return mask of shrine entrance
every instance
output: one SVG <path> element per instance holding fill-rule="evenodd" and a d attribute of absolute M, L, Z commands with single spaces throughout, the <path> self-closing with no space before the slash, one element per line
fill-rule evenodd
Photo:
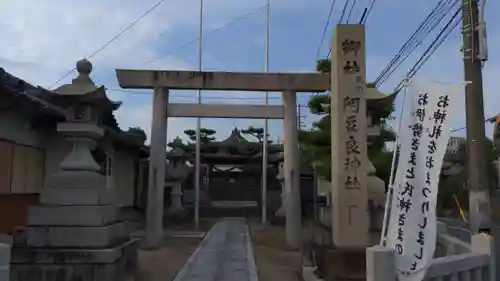
<path fill-rule="evenodd" d="M 246 171 L 244 167 L 234 167 L 223 170 L 216 168 L 210 172 L 208 191 L 213 206 L 217 206 L 217 202 L 223 201 L 228 202 L 245 202 L 250 206 L 260 206 L 259 202 L 261 197 L 260 181 L 259 170 L 255 171 Z"/>
<path fill-rule="evenodd" d="M 262 170 L 263 144 L 261 141 L 250 141 L 245 138 L 239 129 L 235 128 L 230 132 L 228 137 L 220 141 L 211 141 L 207 143 L 203 143 L 200 148 L 200 160 L 202 167 L 206 167 L 204 174 L 206 180 L 203 187 L 208 199 L 211 201 L 206 203 L 214 207 L 220 206 L 223 207 L 261 207 L 262 190 L 261 185 Z M 268 152 L 267 159 L 267 175 L 268 181 L 267 190 L 279 191 L 282 187 L 276 178 L 278 167 L 278 156 L 283 150 L 283 145 L 269 143 L 267 148 Z M 191 143 L 187 146 L 189 151 L 195 151 L 195 144 Z M 185 184 L 190 190 L 195 188 L 190 181 Z"/>
<path fill-rule="evenodd" d="M 332 40 L 331 74 L 309 73 L 244 73 L 189 71 L 134 70 L 116 69 L 119 84 L 122 88 L 137 89 L 153 89 L 153 122 L 152 120 L 148 200 L 146 226 L 146 244 L 150 247 L 157 247 L 161 242 L 163 235 L 163 200 L 166 158 L 166 121 L 168 117 L 271 119 L 284 119 L 284 196 L 281 204 L 285 206 L 286 238 L 287 245 L 296 249 L 300 248 L 302 227 L 301 222 L 299 157 L 296 107 L 297 93 L 309 93 L 330 91 L 331 135 L 331 164 L 332 170 L 330 219 L 332 227 L 331 235 L 333 244 L 341 248 L 365 248 L 369 237 L 368 190 L 368 176 L 370 164 L 367 155 L 367 134 L 370 123 L 367 110 L 367 100 L 386 96 L 373 89 L 368 88 L 366 83 L 365 30 L 363 25 L 338 25 Z M 168 104 L 169 89 L 201 90 L 282 92 L 283 105 L 257 105 L 185 104 Z M 262 201 L 265 201 L 266 190 L 262 189 Z"/>
<path fill-rule="evenodd" d="M 297 117 L 297 93 L 304 92 L 324 92 L 330 88 L 330 75 L 315 73 L 240 73 L 218 72 L 177 71 L 138 70 L 116 69 L 119 86 L 125 89 L 153 89 L 153 115 L 151 135 L 151 153 L 149 179 L 148 201 L 146 223 L 146 244 L 151 247 L 159 245 L 163 231 L 163 212 L 164 204 L 162 200 L 164 191 L 163 184 L 165 176 L 166 135 L 167 117 L 269 119 L 284 119 L 284 146 L 285 182 L 283 194 L 286 222 L 286 242 L 293 247 L 299 247 L 300 243 L 301 223 L 301 210 L 300 201 Z M 282 92 L 283 105 L 189 104 L 176 104 L 168 103 L 168 89 L 242 91 Z M 261 196 L 265 199 L 266 190 L 263 190 Z M 196 204 L 199 204 L 199 196 L 195 196 Z M 198 193 L 200 183 L 195 183 Z M 263 208 L 267 207 L 262 203 Z"/>

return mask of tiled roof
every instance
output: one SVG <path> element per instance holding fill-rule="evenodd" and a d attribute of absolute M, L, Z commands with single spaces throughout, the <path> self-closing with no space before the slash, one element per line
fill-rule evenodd
<path fill-rule="evenodd" d="M 44 91 L 40 88 L 28 83 L 21 79 L 7 72 L 2 68 L 0 66 L 0 87 L 4 88 L 8 93 L 18 98 L 37 106 L 41 113 L 50 114 L 60 117 L 64 117 L 64 111 L 59 107 L 49 103 L 38 97 L 36 94 Z"/>
<path fill-rule="evenodd" d="M 43 99 L 42 97 L 50 93 L 48 90 L 32 85 L 17 77 L 7 72 L 2 68 L 0 66 L 0 88 L 4 88 L 7 93 L 17 98 L 33 105 L 42 113 L 52 115 L 59 118 L 64 118 L 65 116 L 63 109 Z M 146 147 L 141 145 L 136 139 L 125 132 L 121 131 L 117 131 L 110 128 L 105 128 L 107 133 L 113 138 L 121 142 L 132 144 L 132 145 L 141 147 L 148 155 L 149 153 Z"/>

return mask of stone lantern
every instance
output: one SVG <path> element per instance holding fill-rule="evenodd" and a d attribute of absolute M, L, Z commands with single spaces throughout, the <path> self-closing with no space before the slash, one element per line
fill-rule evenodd
<path fill-rule="evenodd" d="M 386 199 L 385 182 L 376 176 L 376 169 L 373 165 L 370 159 L 367 159 L 367 183 L 370 214 L 370 229 L 376 232 L 381 231 Z M 372 113 L 378 108 L 388 107 L 393 101 L 394 95 L 386 95 L 373 88 L 366 88 L 365 92 L 367 100 L 367 118 L 368 122 L 367 135 L 367 143 L 368 149 L 373 145 L 376 138 L 380 136 L 382 127 L 379 125 L 374 125 L 372 121 Z"/>
<path fill-rule="evenodd" d="M 377 231 L 381 230 L 385 204 L 385 182 L 376 176 L 376 170 L 368 156 L 366 156 L 367 172 L 368 205 L 370 206 L 370 226 L 371 230 Z M 373 88 L 365 88 L 364 94 L 367 101 L 367 113 L 368 127 L 366 131 L 367 133 L 367 144 L 368 148 L 373 145 L 374 140 L 380 135 L 382 129 L 380 125 L 374 125 L 372 121 L 372 113 L 378 108 L 388 106 L 393 100 L 393 95 L 386 95 Z M 319 214 L 319 218 L 323 225 L 331 226 L 331 207 L 329 203 L 333 200 L 327 200 L 327 205 L 324 207 L 320 207 Z M 318 194 L 328 193 L 330 198 L 331 196 L 330 182 L 320 178 L 317 184 Z"/>
<path fill-rule="evenodd" d="M 284 157 L 284 153 L 282 151 L 278 156 L 278 175 L 277 173 L 276 179 L 280 182 L 281 186 L 281 203 L 280 207 L 276 210 L 275 215 L 276 218 L 284 218 L 285 214 L 285 192 L 284 188 L 285 180 Z"/>
<path fill-rule="evenodd" d="M 82 186 L 96 186 L 92 180 L 99 181 L 105 179 L 100 173 L 100 167 L 96 162 L 92 156 L 91 151 L 95 148 L 97 141 L 103 137 L 104 131 L 100 126 L 103 113 L 110 110 L 117 110 L 121 103 L 112 101 L 107 98 L 104 86 L 97 87 L 91 79 L 89 75 L 92 69 L 92 65 L 88 60 L 84 59 L 77 62 L 76 68 L 79 74 L 77 78 L 73 79 L 72 83 L 64 85 L 54 90 L 49 98 L 50 102 L 56 104 L 65 109 L 66 113 L 66 122 L 58 124 L 58 132 L 67 138 L 67 140 L 73 143 L 73 149 L 60 165 L 61 171 L 50 177 L 47 183 L 51 186 L 60 187 L 67 184 L 63 182 L 67 176 L 76 174 L 85 175 L 85 178 L 78 182 L 70 182 L 71 186 L 77 185 Z"/>
<path fill-rule="evenodd" d="M 130 238 L 128 224 L 118 221 L 118 208 L 114 203 L 113 191 L 106 187 L 106 177 L 100 173 L 100 167 L 93 158 L 91 151 L 104 134 L 104 130 L 100 126 L 100 118 L 105 111 L 115 109 L 120 105 L 107 99 L 104 86 L 96 87 L 89 75 L 92 69 L 91 63 L 84 59 L 76 64 L 78 75 L 70 84 L 64 85 L 52 91 L 47 99 L 65 109 L 66 113 L 66 121 L 57 125 L 57 132 L 64 136 L 72 145 L 72 150 L 60 164 L 59 171 L 48 177 L 40 198 L 40 204 L 29 208 L 28 222 L 24 233 L 16 233 L 12 256 L 12 278 L 19 281 L 38 280 L 44 276 L 54 276 L 58 280 L 104 281 L 113 280 L 124 280 L 129 270 L 134 270 L 137 263 L 137 240 Z"/>
<path fill-rule="evenodd" d="M 187 156 L 185 146 L 182 141 L 178 136 L 174 141 L 168 145 L 173 149 L 167 153 L 167 157 L 169 161 L 168 165 L 166 167 L 166 185 L 171 187 L 171 204 L 168 213 L 171 216 L 180 217 L 184 217 L 186 214 L 186 210 L 182 203 L 182 185 L 188 174 L 188 168 L 186 164 Z"/>

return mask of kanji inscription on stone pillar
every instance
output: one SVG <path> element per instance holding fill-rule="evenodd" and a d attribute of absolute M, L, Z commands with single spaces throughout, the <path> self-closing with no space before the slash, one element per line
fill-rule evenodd
<path fill-rule="evenodd" d="M 332 43 L 331 96 L 332 139 L 331 143 L 332 155 L 332 180 L 331 184 L 332 204 L 332 235 L 334 245 L 338 247 L 354 248 L 367 246 L 369 226 L 367 178 L 366 168 L 367 138 L 367 123 L 366 100 L 362 94 L 366 88 L 365 73 L 365 30 L 363 25 L 337 25 Z"/>

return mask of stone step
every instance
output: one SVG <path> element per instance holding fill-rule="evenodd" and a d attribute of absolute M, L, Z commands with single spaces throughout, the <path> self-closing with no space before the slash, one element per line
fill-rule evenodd
<path fill-rule="evenodd" d="M 14 247 L 12 250 L 10 280 L 22 281 L 45 280 L 79 280 L 95 280 L 118 281 L 125 280 L 137 267 L 138 259 L 137 255 L 138 239 L 129 239 L 123 243 L 109 247 L 100 249 L 60 248 L 42 248 Z"/>
<path fill-rule="evenodd" d="M 211 201 L 211 207 L 214 208 L 241 208 L 254 207 L 258 207 L 259 203 L 256 201 L 247 201 L 227 200 L 219 200 L 215 201 Z"/>

